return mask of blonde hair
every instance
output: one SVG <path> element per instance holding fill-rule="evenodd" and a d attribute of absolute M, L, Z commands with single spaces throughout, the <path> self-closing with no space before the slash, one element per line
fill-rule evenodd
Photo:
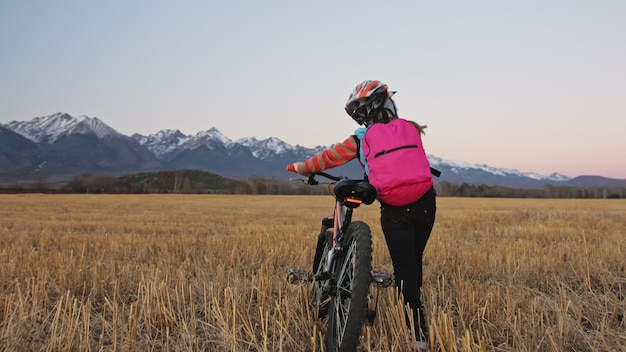
<path fill-rule="evenodd" d="M 417 129 L 418 130 L 420 134 L 425 134 L 425 130 L 427 127 L 427 125 L 421 125 L 413 121 L 410 121 Z"/>

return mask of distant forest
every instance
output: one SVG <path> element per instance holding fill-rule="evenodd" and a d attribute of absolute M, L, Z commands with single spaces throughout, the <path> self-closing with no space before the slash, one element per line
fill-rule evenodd
<path fill-rule="evenodd" d="M 51 184 L 42 179 L 28 183 L 0 184 L 0 193 L 76 193 L 135 194 L 235 194 L 282 195 L 319 195 L 328 194 L 328 185 L 309 186 L 299 181 L 253 176 L 246 180 L 235 180 L 204 171 L 196 170 L 181 170 L 146 173 L 141 173 L 118 177 L 105 174 L 82 174 L 63 184 Z M 530 198 L 565 198 L 596 199 L 611 198 L 615 199 L 626 198 L 626 187 L 571 187 L 547 185 L 539 189 L 508 188 L 510 187 L 468 184 L 455 184 L 447 182 L 440 182 L 435 185 L 438 196 L 449 197 Z"/>

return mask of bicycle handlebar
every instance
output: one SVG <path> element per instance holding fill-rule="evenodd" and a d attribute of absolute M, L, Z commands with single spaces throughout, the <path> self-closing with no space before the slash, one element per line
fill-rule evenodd
<path fill-rule="evenodd" d="M 343 178 L 341 177 L 335 176 L 324 172 L 316 172 L 309 175 L 308 178 L 307 184 L 311 185 L 315 185 L 319 184 L 319 182 L 313 178 L 317 175 L 322 176 L 330 180 L 338 182 Z M 286 166 L 287 171 L 297 173 L 297 172 L 293 164 L 290 164 Z"/>
<path fill-rule="evenodd" d="M 308 178 L 308 182 L 306 182 L 310 185 L 316 185 L 320 183 L 313 178 L 317 175 L 318 175 L 322 176 L 333 181 L 337 182 L 346 177 L 340 177 L 331 175 L 324 172 L 316 172 L 314 173 L 309 175 Z M 431 167 L 430 170 L 432 175 L 436 177 L 440 177 L 441 173 L 442 172 L 438 170 Z M 286 168 L 289 172 L 297 173 L 294 164 L 288 164 Z"/>

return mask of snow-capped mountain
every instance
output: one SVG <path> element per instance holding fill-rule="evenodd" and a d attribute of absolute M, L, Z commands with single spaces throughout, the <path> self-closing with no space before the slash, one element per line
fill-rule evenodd
<path fill-rule="evenodd" d="M 222 148 L 232 144 L 232 141 L 215 128 L 212 128 L 206 131 L 201 131 L 194 135 L 186 135 L 178 130 L 162 130 L 150 135 L 146 136 L 139 134 L 133 134 L 131 137 L 154 153 L 159 159 L 165 159 L 167 155 L 180 150 L 191 150 L 203 146 L 211 149 L 218 148 Z"/>
<path fill-rule="evenodd" d="M 206 147 L 210 149 L 223 148 L 227 146 L 233 142 L 214 127 L 210 129 L 205 131 L 200 131 L 195 135 L 191 137 L 185 142 L 179 146 L 180 149 L 191 150 L 201 147 Z"/>
<path fill-rule="evenodd" d="M 260 140 L 254 137 L 242 138 L 234 141 L 224 135 L 215 128 L 206 131 L 200 132 L 194 136 L 182 134 L 179 130 L 163 130 L 148 136 L 143 136 L 136 134 L 131 137 L 152 151 L 159 159 L 167 161 L 174 154 L 178 154 L 185 150 L 190 151 L 202 146 L 212 150 L 228 150 L 237 147 L 245 147 L 257 160 L 281 160 L 284 156 L 292 160 L 303 160 L 322 151 L 327 147 L 319 146 L 312 148 L 307 148 L 299 145 L 293 146 L 275 137 Z M 486 165 L 480 165 L 459 161 L 446 160 L 433 155 L 427 155 L 433 167 L 448 171 L 446 177 L 458 182 L 471 182 L 474 177 L 480 174 L 489 175 L 491 179 L 498 178 L 513 178 L 518 182 L 528 178 L 528 183 L 563 182 L 572 178 L 557 173 L 547 176 L 540 175 L 536 173 L 527 173 L 519 171 L 493 167 Z M 362 172 L 356 163 L 354 168 L 349 168 L 346 172 L 355 177 L 361 176 Z M 468 177 L 456 177 L 456 175 L 468 175 Z"/>
<path fill-rule="evenodd" d="M 66 177 L 87 172 L 104 172 L 118 174 L 146 171 L 181 169 L 201 169 L 225 176 L 244 179 L 253 175 L 282 178 L 290 177 L 285 170 L 285 165 L 315 155 L 326 147 L 320 146 L 309 148 L 298 145 L 293 146 L 275 137 L 260 140 L 252 136 L 233 141 L 214 127 L 193 135 L 186 135 L 175 129 L 159 131 L 148 136 L 135 134 L 130 137 L 121 134 L 98 119 L 85 116 L 73 117 L 68 114 L 58 113 L 49 116 L 37 117 L 27 121 L 13 121 L 5 125 L 0 139 L 0 165 L 0 178 L 14 178 Z M 438 181 L 518 187 L 541 187 L 546 184 L 560 184 L 575 185 L 570 177 L 555 173 L 547 176 L 514 170 L 448 160 L 429 154 L 431 165 L 444 173 Z M 362 177 L 362 170 L 355 160 L 333 171 L 337 174 L 352 177 Z"/>
<path fill-rule="evenodd" d="M 0 156 L 8 166 L 0 169 L 0 179 L 15 180 L 23 180 L 47 178 L 51 181 L 65 181 L 79 174 L 90 172 L 116 174 L 114 175 L 143 171 L 155 171 L 165 167 L 152 152 L 131 138 L 118 132 L 98 119 L 85 116 L 75 117 L 61 112 L 50 116 L 36 117 L 29 121 L 13 121 L 3 126 L 8 130 L 24 138 L 17 143 L 0 143 Z M 13 135 L 11 140 L 18 141 Z"/>
<path fill-rule="evenodd" d="M 497 168 L 482 164 L 475 164 L 459 161 L 446 160 L 432 155 L 428 155 L 428 158 L 431 164 L 434 168 L 445 168 L 455 174 L 463 174 L 484 173 L 496 176 L 520 178 L 527 178 L 531 180 L 557 182 L 565 182 L 572 178 L 558 173 L 553 173 L 547 176 L 542 175 L 530 172 L 524 172 L 514 169 Z"/>
<path fill-rule="evenodd" d="M 307 158 L 320 152 L 326 147 L 319 146 L 312 148 L 303 147 L 299 145 L 293 146 L 277 138 L 273 137 L 261 140 L 259 140 L 254 137 L 247 137 L 238 140 L 235 142 L 249 148 L 254 156 L 260 159 L 264 159 L 271 158 L 290 153 L 301 158 Z"/>
<path fill-rule="evenodd" d="M 51 144 L 62 136 L 78 133 L 79 134 L 94 134 L 101 139 L 109 135 L 120 135 L 117 131 L 105 124 L 96 117 L 92 118 L 86 116 L 72 117 L 71 115 L 63 113 L 58 113 L 48 116 L 36 117 L 29 121 L 13 121 L 5 125 L 8 129 L 20 134 L 36 143 Z"/>
<path fill-rule="evenodd" d="M 325 147 L 306 148 L 299 145 L 293 146 L 277 138 L 273 137 L 261 140 L 254 137 L 248 137 L 239 139 L 234 141 L 227 137 L 214 127 L 208 130 L 199 132 L 195 135 L 186 135 L 177 130 L 162 130 L 147 136 L 136 134 L 130 136 L 152 151 L 160 159 L 166 160 L 167 156 L 178 151 L 187 150 L 192 150 L 201 147 L 206 147 L 210 149 L 236 149 L 239 147 L 244 147 L 249 150 L 254 157 L 261 160 L 265 160 L 269 158 L 279 158 L 284 155 L 295 156 L 302 158 L 306 158 L 319 152 Z"/>
<path fill-rule="evenodd" d="M 143 136 L 139 134 L 133 134 L 131 137 L 153 152 L 157 158 L 161 158 L 165 155 L 177 149 L 181 145 L 188 141 L 192 137 L 184 134 L 178 130 L 162 130 L 154 134 L 147 136 Z"/>
<path fill-rule="evenodd" d="M 288 144 L 277 138 L 271 137 L 267 139 L 263 140 L 259 140 L 254 137 L 248 137 L 237 140 L 237 143 L 242 145 L 250 149 L 255 157 L 262 159 L 272 156 L 278 155 L 287 151 L 293 151 L 296 149 L 294 147 Z"/>
<path fill-rule="evenodd" d="M 147 136 L 135 134 L 131 137 L 153 152 L 155 156 L 168 165 L 170 169 L 195 168 L 210 171 L 231 177 L 247 177 L 254 175 L 279 177 L 284 176 L 284 168 L 287 163 L 308 158 L 323 149 L 322 147 L 308 148 L 297 145 L 293 146 L 275 137 L 259 140 L 253 136 L 234 141 L 214 128 L 205 131 L 201 131 L 194 135 L 186 135 L 177 130 L 163 130 Z"/>

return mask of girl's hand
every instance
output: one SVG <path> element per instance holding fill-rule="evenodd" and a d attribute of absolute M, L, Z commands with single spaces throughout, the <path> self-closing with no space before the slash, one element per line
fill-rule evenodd
<path fill-rule="evenodd" d="M 304 162 L 298 162 L 291 164 L 287 165 L 287 171 L 288 171 L 300 174 L 300 175 L 307 176 L 310 174 L 306 171 Z"/>

